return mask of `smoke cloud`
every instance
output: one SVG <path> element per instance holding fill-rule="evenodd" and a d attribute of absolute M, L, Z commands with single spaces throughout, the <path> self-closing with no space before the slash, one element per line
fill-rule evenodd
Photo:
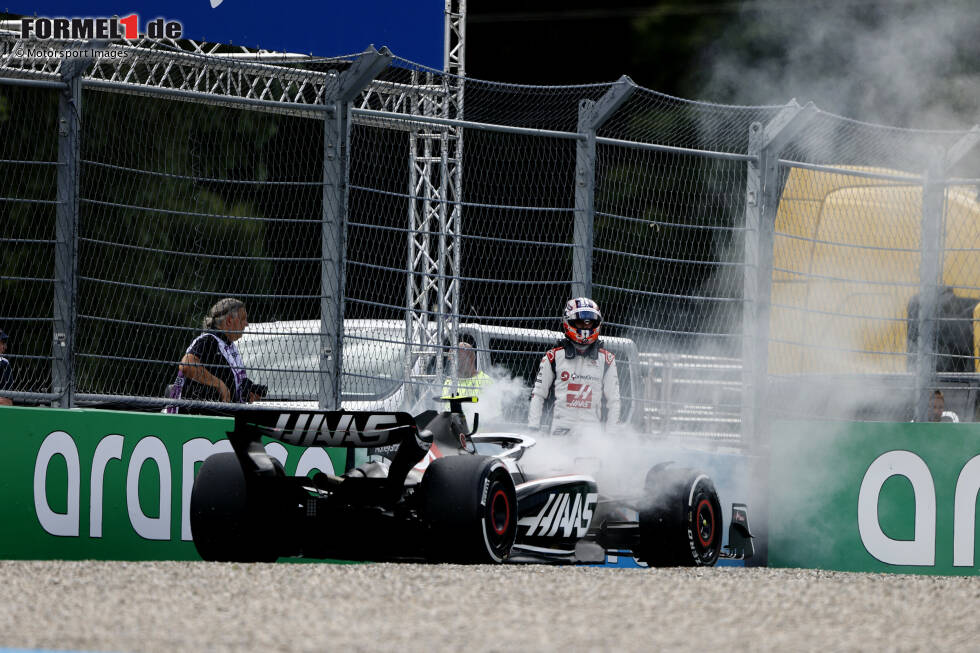
<path fill-rule="evenodd" d="M 621 497 L 642 495 L 648 471 L 655 465 L 670 462 L 676 467 L 684 467 L 704 471 L 712 478 L 720 495 L 726 523 L 731 502 L 747 501 L 747 487 L 744 477 L 745 460 L 735 455 L 733 450 L 725 453 L 714 447 L 712 452 L 692 446 L 691 440 L 680 436 L 655 436 L 638 430 L 630 424 L 619 424 L 576 436 L 550 436 L 546 428 L 537 432 L 528 431 L 526 424 L 526 410 L 531 388 L 504 368 L 496 367 L 487 373 L 496 381 L 482 390 L 475 410 L 479 415 L 479 432 L 517 432 L 535 438 L 535 445 L 521 462 L 523 468 L 532 475 L 541 476 L 568 474 L 583 474 L 595 477 L 601 493 Z"/>
<path fill-rule="evenodd" d="M 703 57 L 703 97 L 753 105 L 784 103 L 795 97 L 802 105 L 809 100 L 825 111 L 858 120 L 911 128 L 965 129 L 980 121 L 980 38 L 980 12 L 973 0 L 949 0 L 937 2 L 896 0 L 884 2 L 818 2 L 797 4 L 746 2 L 738 16 Z"/>
<path fill-rule="evenodd" d="M 856 121 L 914 129 L 965 130 L 980 122 L 980 13 L 975 0 L 898 0 L 886 2 L 862 1 L 802 3 L 744 2 L 738 15 L 702 56 L 699 98 L 741 105 L 779 105 L 795 98 L 800 105 L 812 101 L 820 110 Z M 901 254 L 874 254 L 873 248 L 917 248 L 919 239 L 920 190 L 891 206 L 881 200 L 896 200 L 895 190 L 871 198 L 865 187 L 837 195 L 840 206 L 813 210 L 836 212 L 842 230 L 820 234 L 828 241 L 869 246 L 867 251 L 825 245 L 814 247 L 814 267 L 784 261 L 778 265 L 821 275 L 823 280 L 790 275 L 774 285 L 769 359 L 744 362 L 768 370 L 775 391 L 767 411 L 774 420 L 801 418 L 907 420 L 914 397 L 911 379 L 897 376 L 907 371 L 905 356 L 868 356 L 868 350 L 903 352 L 907 300 L 918 288 L 918 259 L 900 262 Z M 898 139 L 904 155 L 879 155 L 886 147 L 870 138 L 864 152 L 839 134 L 828 133 L 826 139 L 812 138 L 806 144 L 810 161 L 827 164 L 875 165 L 874 155 L 891 167 L 920 174 L 925 170 L 932 139 Z M 798 470 L 808 454 L 797 450 L 790 459 L 769 461 L 778 491 L 784 496 L 794 493 L 792 479 L 779 477 L 779 469 Z M 980 177 L 980 149 L 975 147 L 953 176 Z M 833 447 L 838 428 L 829 423 L 814 447 Z M 815 519 L 796 527 L 809 530 L 814 543 L 827 536 Z M 829 469 L 823 483 L 828 492 L 843 482 Z M 790 424 L 776 421 L 770 436 L 775 442 Z M 811 496 L 796 496 L 794 502 L 804 515 Z M 806 311 L 779 309 L 779 304 L 806 307 Z M 976 242 L 958 242 L 952 247 L 975 248 Z M 822 198 L 806 198 L 806 203 L 823 206 Z M 769 490 L 758 486 L 752 493 L 760 497 Z M 861 279 L 877 280 L 886 284 L 860 284 Z M 816 186 L 812 176 L 803 185 Z"/>

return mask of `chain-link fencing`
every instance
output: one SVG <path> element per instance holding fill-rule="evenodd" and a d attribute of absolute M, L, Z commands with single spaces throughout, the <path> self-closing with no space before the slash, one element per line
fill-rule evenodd
<path fill-rule="evenodd" d="M 936 389 L 959 419 L 974 420 L 978 358 L 974 311 L 979 301 L 977 131 L 924 132 L 867 125 L 801 106 L 731 107 L 681 100 L 638 87 L 626 78 L 611 83 L 562 87 L 516 86 L 455 77 L 374 51 L 347 58 L 290 60 L 259 53 L 155 42 L 110 44 L 117 57 L 73 63 L 17 57 L 15 35 L 9 41 L 0 58 L 0 327 L 8 333 L 14 385 L 2 391 L 20 403 L 231 409 L 217 389 L 191 396 L 173 392 L 189 347 L 208 333 L 202 320 L 226 296 L 243 301 L 250 324 L 236 341 L 248 379 L 265 393 L 264 404 L 420 410 L 441 394 L 466 388 L 471 371 L 457 347 L 463 341 L 475 349 L 477 368 L 493 378 L 482 413 L 512 425 L 526 420 L 528 398 L 542 354 L 560 338 L 560 311 L 569 297 L 591 295 L 602 308 L 604 342 L 617 356 L 626 422 L 651 437 L 686 435 L 740 447 L 776 417 L 826 415 L 925 420 Z"/>
<path fill-rule="evenodd" d="M 4 355 L 16 371 L 16 384 L 4 389 L 7 395 L 36 400 L 54 400 L 51 384 L 54 349 L 52 342 L 54 315 L 52 310 L 55 285 L 56 213 L 58 202 L 59 153 L 58 148 L 58 113 L 59 97 L 57 91 L 23 86 L 3 85 L 0 89 L 0 181 L 0 290 L 0 327 L 8 336 Z"/>

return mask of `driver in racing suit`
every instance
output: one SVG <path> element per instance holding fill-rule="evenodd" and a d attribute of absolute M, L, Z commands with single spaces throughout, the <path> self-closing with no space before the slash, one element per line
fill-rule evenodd
<path fill-rule="evenodd" d="M 584 434 L 601 430 L 605 423 L 617 423 L 621 421 L 621 405 L 615 356 L 602 347 L 598 337 L 602 318 L 597 303 L 588 298 L 581 297 L 567 301 L 563 317 L 564 338 L 542 357 L 530 402 L 528 424 L 530 430 L 539 430 L 545 402 L 554 401 L 551 433 L 555 435 Z"/>

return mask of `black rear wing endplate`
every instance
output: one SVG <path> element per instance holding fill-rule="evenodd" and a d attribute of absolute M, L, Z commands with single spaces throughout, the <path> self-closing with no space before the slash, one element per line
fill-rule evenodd
<path fill-rule="evenodd" d="M 727 551 L 722 551 L 719 557 L 729 559 L 744 560 L 752 557 L 755 553 L 754 549 L 753 536 L 749 529 L 747 505 L 742 503 L 732 503 L 732 516 L 730 524 Z"/>

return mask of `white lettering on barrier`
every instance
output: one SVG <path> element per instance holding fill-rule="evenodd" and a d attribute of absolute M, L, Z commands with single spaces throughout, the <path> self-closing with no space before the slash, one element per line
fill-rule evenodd
<path fill-rule="evenodd" d="M 936 517 L 936 502 L 933 478 L 928 467 L 920 457 L 909 451 L 895 450 L 883 454 L 873 461 L 867 470 L 861 484 L 858 502 L 858 523 L 861 539 L 866 549 L 873 557 L 887 564 L 902 565 L 933 566 L 935 562 Z M 881 529 L 878 512 L 878 504 L 881 487 L 888 478 L 898 475 L 903 476 L 911 482 L 915 500 L 914 534 L 912 540 L 896 540 L 888 537 Z"/>
<path fill-rule="evenodd" d="M 966 567 L 974 567 L 974 560 L 976 519 L 975 519 L 978 494 L 980 490 L 980 456 L 974 456 L 962 469 L 957 480 L 954 503 L 953 566 Z"/>
<path fill-rule="evenodd" d="M 90 538 L 102 538 L 104 473 L 109 460 L 115 459 L 122 460 L 124 436 L 116 434 L 112 434 L 104 437 L 97 446 L 94 454 L 90 480 L 91 484 L 90 515 Z"/>
<path fill-rule="evenodd" d="M 285 447 L 285 446 L 278 442 L 270 442 L 264 447 L 267 454 L 271 457 L 276 459 L 284 468 L 288 457 L 288 452 Z"/>
<path fill-rule="evenodd" d="M 58 536 L 79 536 L 80 484 L 80 463 L 77 448 L 70 435 L 63 431 L 56 431 L 49 434 L 42 443 L 36 458 L 34 474 L 34 495 L 35 511 L 41 526 L 48 533 Z M 67 464 L 67 511 L 63 514 L 54 512 L 47 501 L 46 489 L 47 471 L 50 460 L 57 455 L 62 455 Z"/>
<path fill-rule="evenodd" d="M 36 456 L 33 482 L 35 513 L 42 528 L 51 535 L 78 537 L 80 528 L 81 465 L 78 450 L 72 437 L 64 431 L 52 431 L 43 441 Z M 126 500 L 129 519 L 136 533 L 149 540 L 171 540 L 171 522 L 173 487 L 170 457 L 164 442 L 154 435 L 139 440 L 130 457 L 126 474 Z M 111 433 L 100 440 L 93 454 L 90 478 L 90 538 L 101 538 L 103 534 L 105 479 L 106 468 L 112 460 L 122 460 L 124 436 Z M 213 443 L 205 438 L 195 438 L 183 443 L 181 454 L 181 540 L 192 541 L 190 525 L 190 502 L 197 464 L 213 454 L 233 451 L 227 439 Z M 48 468 L 52 459 L 60 455 L 65 459 L 67 467 L 66 513 L 55 512 L 49 505 L 46 488 Z M 159 517 L 147 517 L 139 501 L 139 479 L 143 464 L 153 459 L 159 471 Z M 305 451 L 298 462 L 295 475 L 304 476 L 314 469 L 330 474 L 336 473 L 333 462 L 323 448 L 310 448 Z M 277 442 L 270 442 L 265 447 L 266 452 L 285 466 L 289 453 L 285 446 Z"/>
<path fill-rule="evenodd" d="M 867 470 L 860 489 L 858 511 L 859 532 L 866 550 L 876 558 L 890 565 L 935 566 L 936 516 L 936 503 L 933 477 L 923 460 L 909 451 L 891 451 L 879 456 Z M 953 567 L 973 567 L 975 562 L 976 526 L 976 508 L 980 485 L 980 456 L 975 456 L 964 465 L 958 476 L 955 489 L 953 513 Z M 904 476 L 912 483 L 915 499 L 914 539 L 907 541 L 894 540 L 885 536 L 880 527 L 877 509 L 880 490 L 886 479 L 896 475 Z"/>
<path fill-rule="evenodd" d="M 294 476 L 305 476 L 315 468 L 326 474 L 334 474 L 335 472 L 332 461 L 326 451 L 321 448 L 307 448 L 299 459 Z"/>
<path fill-rule="evenodd" d="M 127 472 L 126 487 L 128 512 L 131 524 L 140 536 L 150 540 L 170 540 L 172 488 L 172 477 L 169 455 L 165 445 L 159 438 L 148 436 L 138 442 L 131 456 Z M 147 460 L 153 460 L 159 469 L 159 516 L 155 518 L 149 517 L 143 512 L 139 499 L 139 479 L 142 467 Z"/>

